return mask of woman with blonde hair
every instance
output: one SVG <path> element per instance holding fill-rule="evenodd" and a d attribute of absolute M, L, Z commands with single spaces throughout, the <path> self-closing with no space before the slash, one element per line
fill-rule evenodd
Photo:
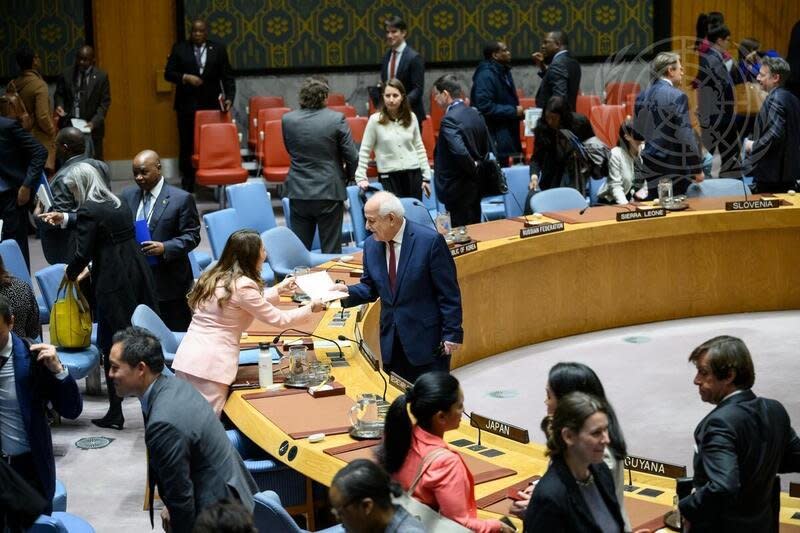
<path fill-rule="evenodd" d="M 194 314 L 188 330 L 177 351 L 172 367 L 177 376 L 190 382 L 209 402 L 217 414 L 221 413 L 228 395 L 230 385 L 234 380 L 238 369 L 241 335 L 255 319 L 283 329 L 315 312 L 323 311 L 324 305 L 316 299 L 310 305 L 286 311 L 276 306 L 281 295 L 292 293 L 295 287 L 293 278 L 287 278 L 273 287 L 265 289 L 260 273 L 266 257 L 266 251 L 258 233 L 251 230 L 240 230 L 231 234 L 217 263 L 203 273 L 188 296 L 188 303 Z"/>

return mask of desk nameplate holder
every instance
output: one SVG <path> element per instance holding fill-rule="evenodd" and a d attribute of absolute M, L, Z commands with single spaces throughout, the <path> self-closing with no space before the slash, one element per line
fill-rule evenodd
<path fill-rule="evenodd" d="M 413 384 L 393 372 L 389 372 L 389 383 L 400 390 L 404 393 L 409 389 L 413 388 Z"/>
<path fill-rule="evenodd" d="M 766 209 L 771 209 L 780 207 L 782 201 L 777 198 L 763 198 L 756 200 L 744 200 L 729 202 L 725 202 L 725 210 L 728 211 L 755 210 Z"/>
<path fill-rule="evenodd" d="M 526 221 L 525 228 L 520 229 L 519 236 L 521 239 L 563 231 L 565 226 L 564 222 L 544 223 L 537 223 L 531 224 Z"/>
<path fill-rule="evenodd" d="M 686 466 L 676 465 L 671 464 L 652 459 L 628 455 L 624 461 L 624 468 L 633 471 L 675 479 L 685 477 L 687 471 Z"/>
<path fill-rule="evenodd" d="M 464 244 L 457 245 L 450 247 L 450 253 L 453 258 L 470 253 L 477 251 L 478 247 L 477 245 L 477 241 L 472 241 L 472 242 Z"/>
<path fill-rule="evenodd" d="M 470 418 L 470 425 L 484 431 L 518 442 L 525 444 L 530 442 L 528 430 L 508 423 L 482 416 L 472 411 Z"/>
<path fill-rule="evenodd" d="M 616 222 L 639 220 L 662 217 L 666 216 L 667 212 L 666 208 L 660 207 L 661 208 L 643 209 L 638 209 L 631 211 L 624 211 L 616 214 Z"/>

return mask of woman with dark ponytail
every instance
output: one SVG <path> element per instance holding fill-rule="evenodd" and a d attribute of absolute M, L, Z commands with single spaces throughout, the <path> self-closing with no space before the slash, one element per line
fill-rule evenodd
<path fill-rule="evenodd" d="M 479 533 L 514 531 L 510 527 L 497 520 L 478 519 L 474 493 L 474 480 L 460 455 L 448 448 L 443 438 L 445 431 L 458 429 L 463 412 L 463 394 L 456 378 L 445 372 L 428 372 L 419 377 L 412 388 L 395 400 L 390 407 L 386 419 L 383 443 L 380 454 L 380 462 L 404 490 L 408 490 L 420 467 L 432 453 L 437 454 L 424 470 L 412 496 L 423 503 L 439 511 L 441 515 Z M 408 413 L 409 409 L 417 423 L 413 424 Z"/>

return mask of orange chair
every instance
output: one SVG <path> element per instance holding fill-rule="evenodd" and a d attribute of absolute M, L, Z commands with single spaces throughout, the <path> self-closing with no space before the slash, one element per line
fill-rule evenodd
<path fill-rule="evenodd" d="M 433 168 L 434 164 L 434 150 L 436 141 L 433 129 L 431 126 L 431 115 L 427 115 L 425 124 L 422 130 L 422 139 L 426 152 L 430 167 Z"/>
<path fill-rule="evenodd" d="M 637 94 L 640 92 L 641 88 L 639 84 L 635 82 L 608 82 L 606 85 L 606 99 L 605 103 L 608 105 L 622 105 L 626 103 L 626 97 L 630 94 Z"/>
<path fill-rule="evenodd" d="M 368 121 L 368 117 L 346 117 L 346 121 L 351 131 L 351 135 L 355 143 L 360 144 L 363 138 L 364 132 Z"/>
<path fill-rule="evenodd" d="M 604 105 L 595 106 L 591 109 L 590 120 L 591 124 L 596 136 L 602 140 L 607 146 L 611 147 L 616 146 L 618 139 L 619 128 L 624 120 L 626 113 L 625 105 Z"/>
<path fill-rule="evenodd" d="M 581 95 L 583 94 L 577 96 L 576 107 L 576 112 L 584 115 L 589 118 L 592 108 L 602 104 L 600 96 L 594 95 Z"/>
<path fill-rule="evenodd" d="M 220 193 L 220 207 L 224 208 L 226 195 L 224 189 L 226 185 L 245 182 L 248 177 L 248 171 L 242 167 L 240 148 L 238 140 L 238 132 L 235 124 L 228 122 L 226 123 L 206 124 L 201 127 L 200 134 L 201 139 L 198 168 L 196 172 L 196 183 L 205 186 L 222 186 L 223 190 Z"/>
<path fill-rule="evenodd" d="M 438 138 L 438 135 L 441 121 L 444 115 L 444 110 L 442 110 L 436 102 L 434 96 L 434 91 L 431 91 L 430 100 L 430 108 L 431 112 L 429 121 L 434 133 L 434 138 Z"/>
<path fill-rule="evenodd" d="M 272 120 L 281 120 L 282 116 L 292 110 L 287 107 L 269 107 L 260 110 L 257 117 L 258 129 L 257 128 L 258 141 L 255 148 L 255 157 L 259 163 L 263 163 L 263 147 L 266 136 L 265 137 L 263 125 Z"/>
<path fill-rule="evenodd" d="M 524 109 L 533 108 L 537 107 L 536 104 L 536 99 L 532 97 L 520 97 L 519 100 L 519 105 Z"/>
<path fill-rule="evenodd" d="M 326 103 L 327 107 L 336 106 L 342 106 L 346 105 L 346 100 L 344 94 L 338 93 L 329 93 Z"/>
<path fill-rule="evenodd" d="M 195 120 L 193 144 L 192 167 L 198 169 L 200 146 L 200 132 L 203 125 L 207 124 L 231 122 L 231 116 L 230 112 L 224 113 L 218 110 L 199 110 L 195 112 Z"/>
<path fill-rule="evenodd" d="M 329 109 L 343 113 L 347 117 L 356 117 L 357 113 L 355 107 L 346 104 L 344 105 L 336 105 L 328 106 Z"/>
<path fill-rule="evenodd" d="M 516 93 L 519 99 L 521 99 L 525 97 L 525 93 L 524 89 L 520 88 L 516 88 Z"/>
<path fill-rule="evenodd" d="M 249 99 L 248 106 L 248 144 L 251 150 L 255 150 L 258 143 L 258 113 L 261 109 L 275 107 L 284 107 L 284 99 L 280 96 L 254 96 Z"/>
<path fill-rule="evenodd" d="M 626 110 L 626 115 L 633 117 L 635 109 L 635 104 L 638 94 L 631 93 L 626 96 L 625 104 Z"/>
<path fill-rule="evenodd" d="M 265 141 L 263 146 L 264 154 L 263 152 L 264 165 L 262 171 L 262 175 L 268 183 L 272 183 L 281 184 L 286 180 L 291 162 L 290 157 L 286 149 L 282 133 L 282 120 L 273 120 L 265 123 L 264 128 Z M 265 142 L 268 138 L 269 142 Z"/>

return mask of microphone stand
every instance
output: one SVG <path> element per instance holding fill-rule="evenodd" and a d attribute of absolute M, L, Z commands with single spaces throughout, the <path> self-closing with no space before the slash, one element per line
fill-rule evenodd
<path fill-rule="evenodd" d="M 284 334 L 291 331 L 298 333 L 305 336 L 308 336 L 331 342 L 335 344 L 338 350 L 338 356 L 342 358 L 345 356 L 340 346 L 336 340 L 329 338 L 321 336 L 305 331 L 294 328 L 287 328 L 281 332 L 271 340 L 274 346 Z"/>
<path fill-rule="evenodd" d="M 477 444 L 478 446 L 482 446 L 481 441 L 481 429 L 478 424 L 473 418 L 471 414 L 464 411 L 464 413 L 468 418 L 477 430 Z"/>

